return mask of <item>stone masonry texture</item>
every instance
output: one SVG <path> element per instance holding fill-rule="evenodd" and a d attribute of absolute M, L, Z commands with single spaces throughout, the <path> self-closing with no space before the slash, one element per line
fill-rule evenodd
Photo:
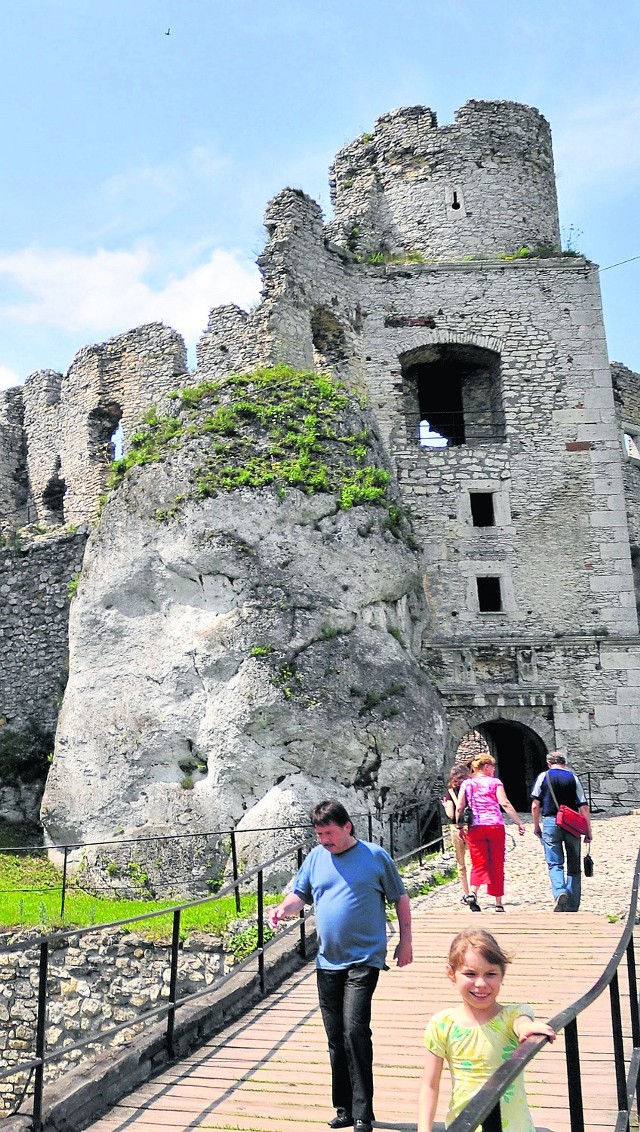
<path fill-rule="evenodd" d="M 197 352 L 197 374 L 187 374 L 183 342 L 175 332 L 155 323 L 79 352 L 66 376 L 44 370 L 0 396 L 0 522 L 6 537 L 26 523 L 51 526 L 94 521 L 108 471 L 113 430 L 123 425 L 125 451 L 148 408 L 176 387 L 275 362 L 332 371 L 368 403 L 422 557 L 422 588 L 429 616 L 418 661 L 444 706 L 446 762 L 468 730 L 480 729 L 498 757 L 499 772 L 522 807 L 547 749 L 565 746 L 577 771 L 588 771 L 594 794 L 603 807 L 640 802 L 640 655 L 638 629 L 640 594 L 640 463 L 628 438 L 640 438 L 640 376 L 607 358 L 597 267 L 585 258 L 561 252 L 550 127 L 538 110 L 513 103 L 469 101 L 445 127 L 426 106 L 392 110 L 337 155 L 330 175 L 335 217 L 325 225 L 320 206 L 298 189 L 283 189 L 266 207 L 268 241 L 258 260 L 264 283 L 261 303 L 249 313 L 231 305 L 212 310 Z M 15 611 L 16 628 L 29 635 L 29 601 Z M 16 706 L 23 703 L 17 667 L 13 693 Z M 4 714 L 20 714 L 9 702 Z"/>

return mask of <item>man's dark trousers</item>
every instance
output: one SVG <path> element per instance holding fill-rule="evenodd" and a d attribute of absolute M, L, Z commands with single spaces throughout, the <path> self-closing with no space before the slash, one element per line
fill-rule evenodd
<path fill-rule="evenodd" d="M 370 1024 L 372 998 L 380 973 L 378 968 L 361 965 L 354 965 L 345 969 L 335 970 L 317 969 L 318 997 L 328 1043 L 332 1076 L 332 1103 L 336 1109 L 342 1109 L 355 1120 L 360 1120 L 370 1124 L 375 1119 L 373 1111 L 373 1050 Z"/>

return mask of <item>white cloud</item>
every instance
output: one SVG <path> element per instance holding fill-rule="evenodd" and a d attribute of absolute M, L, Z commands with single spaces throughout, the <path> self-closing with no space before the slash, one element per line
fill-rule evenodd
<path fill-rule="evenodd" d="M 0 308 L 0 316 L 26 325 L 51 327 L 78 334 L 108 336 L 150 321 L 162 321 L 178 330 L 190 345 L 203 330 L 211 307 L 231 302 L 247 308 L 259 295 L 260 279 L 256 266 L 239 253 L 218 249 L 210 253 L 208 260 L 175 277 L 165 275 L 158 283 L 157 278 L 159 266 L 149 245 L 141 244 L 128 251 L 108 251 L 100 249 L 89 256 L 63 250 L 45 250 L 32 247 L 11 255 L 0 256 L 0 278 L 4 278 L 4 295 L 11 286 L 17 297 Z"/>
<path fill-rule="evenodd" d="M 22 380 L 19 375 L 7 367 L 0 364 L 0 390 L 10 388 L 18 385 L 22 383 Z"/>

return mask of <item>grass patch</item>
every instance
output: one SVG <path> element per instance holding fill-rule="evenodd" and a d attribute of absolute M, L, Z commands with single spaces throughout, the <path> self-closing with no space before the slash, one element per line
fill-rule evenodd
<path fill-rule="evenodd" d="M 108 486 L 115 488 L 132 468 L 161 460 L 186 445 L 194 445 L 203 455 L 187 497 L 199 499 L 240 488 L 275 487 L 279 494 L 293 486 L 308 494 L 335 493 L 340 509 L 371 503 L 387 505 L 388 471 L 376 463 L 373 439 L 361 422 L 362 409 L 340 381 L 326 374 L 280 365 L 243 374 L 235 373 L 169 394 L 179 404 L 177 416 L 160 416 L 154 408 L 146 414 L 145 425 L 133 435 L 127 455 L 113 464 Z M 183 502 L 182 495 L 156 515 L 162 521 L 176 514 Z"/>
<path fill-rule="evenodd" d="M 127 900 L 98 896 L 85 892 L 74 881 L 67 887 L 64 919 L 60 915 L 62 875 L 43 854 L 0 854 L 0 928 L 4 931 L 13 929 L 36 928 L 45 932 L 76 927 L 89 927 L 171 907 L 180 901 Z M 181 917 L 181 937 L 197 932 L 223 936 L 238 917 L 234 898 L 232 894 L 184 911 Z M 125 929 L 155 941 L 170 941 L 172 929 L 172 914 L 131 925 Z M 241 895 L 241 918 L 256 916 L 257 900 L 255 894 Z M 279 903 L 281 895 L 265 895 L 265 904 Z"/>

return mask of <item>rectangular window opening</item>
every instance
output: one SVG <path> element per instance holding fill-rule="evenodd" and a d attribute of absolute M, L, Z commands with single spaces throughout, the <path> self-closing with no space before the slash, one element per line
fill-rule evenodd
<path fill-rule="evenodd" d="M 491 576 L 489 577 L 477 577 L 476 582 L 477 582 L 478 602 L 480 612 L 502 612 L 502 601 L 500 581 L 499 577 Z"/>
<path fill-rule="evenodd" d="M 476 527 L 487 527 L 495 525 L 494 492 L 470 492 L 470 505 L 473 525 Z"/>

